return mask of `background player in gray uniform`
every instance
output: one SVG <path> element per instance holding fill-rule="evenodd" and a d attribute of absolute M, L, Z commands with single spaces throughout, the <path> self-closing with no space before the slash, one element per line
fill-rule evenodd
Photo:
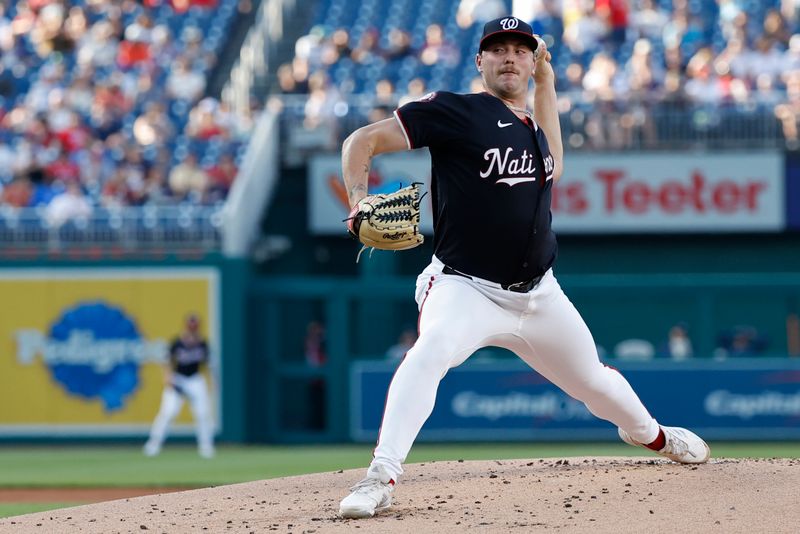
<path fill-rule="evenodd" d="M 438 383 L 450 368 L 460 365 L 476 350 L 489 345 L 510 349 L 543 376 L 586 405 L 593 414 L 618 426 L 620 437 L 629 444 L 645 446 L 679 463 L 704 463 L 711 453 L 703 440 L 686 429 L 658 425 L 622 375 L 601 363 L 590 331 L 560 287 L 552 271 L 558 249 L 551 227 L 550 200 L 552 187 L 563 172 L 563 150 L 556 106 L 554 75 L 546 45 L 532 33 L 531 27 L 519 19 L 507 17 L 486 23 L 475 63 L 487 91 L 477 94 L 434 93 L 396 110 L 395 117 L 361 128 L 345 141 L 342 152 L 343 174 L 352 207 L 367 197 L 367 177 L 373 155 L 428 146 L 432 161 L 431 191 L 434 219 L 434 257 L 417 281 L 416 298 L 419 310 L 419 338 L 398 367 L 388 391 L 383 420 L 374 457 L 365 477 L 339 505 L 343 517 L 368 517 L 391 504 L 392 493 L 414 439 L 433 410 Z M 533 114 L 525 110 L 531 77 L 535 85 Z"/>
<path fill-rule="evenodd" d="M 164 376 L 164 387 L 159 411 L 152 425 L 149 438 L 144 447 L 145 456 L 154 456 L 159 453 L 167 434 L 169 425 L 180 412 L 185 398 L 189 401 L 190 407 L 195 420 L 198 449 L 199 454 L 205 458 L 212 458 L 215 453 L 213 441 L 213 424 L 210 399 L 207 384 L 200 369 L 209 362 L 209 351 L 207 342 L 200 333 L 200 321 L 198 315 L 190 314 L 186 318 L 183 332 L 172 342 L 168 360 L 165 365 Z"/>

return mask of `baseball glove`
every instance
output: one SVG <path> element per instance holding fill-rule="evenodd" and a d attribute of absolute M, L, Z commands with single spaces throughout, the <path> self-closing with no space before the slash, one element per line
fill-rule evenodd
<path fill-rule="evenodd" d="M 415 247 L 423 243 L 425 237 L 419 232 L 421 198 L 420 191 L 420 183 L 414 183 L 393 193 L 367 196 L 355 205 L 346 221 L 349 234 L 364 245 L 359 255 L 367 248 L 386 250 L 403 250 Z"/>

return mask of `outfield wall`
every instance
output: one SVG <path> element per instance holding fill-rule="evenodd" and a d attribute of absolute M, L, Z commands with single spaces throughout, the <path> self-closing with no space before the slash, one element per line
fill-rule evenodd
<path fill-rule="evenodd" d="M 199 312 L 212 347 L 219 439 L 236 442 L 316 442 L 371 441 L 375 438 L 393 364 L 381 360 L 399 327 L 417 318 L 412 299 L 413 277 L 253 277 L 249 263 L 216 258 L 193 262 L 51 262 L 0 267 L 0 295 L 5 305 L 0 313 L 0 440 L 142 439 L 158 407 L 162 383 L 160 366 L 165 344 L 176 334 L 186 313 Z M 661 360 L 633 365 L 607 355 L 610 363 L 624 371 L 655 415 L 667 424 L 683 424 L 704 430 L 712 439 L 800 439 L 800 360 L 782 355 L 780 323 L 800 295 L 800 275 L 789 273 L 566 275 L 559 278 L 601 341 L 648 332 L 663 332 L 679 317 L 692 319 L 696 361 L 684 363 Z M 507 354 L 492 354 L 496 367 L 468 367 L 451 371 L 441 387 L 438 410 L 424 431 L 422 439 L 613 439 L 611 427 L 591 418 Z M 716 330 L 745 311 L 773 326 L 774 347 L 764 359 L 715 361 L 710 350 Z M 307 361 L 306 333 L 310 320 L 323 323 L 325 360 L 316 366 Z M 190 420 L 186 412 L 179 421 L 176 434 L 191 435 Z M 516 390 L 515 383 L 543 389 Z M 482 414 L 480 410 L 500 410 L 500 416 Z"/>

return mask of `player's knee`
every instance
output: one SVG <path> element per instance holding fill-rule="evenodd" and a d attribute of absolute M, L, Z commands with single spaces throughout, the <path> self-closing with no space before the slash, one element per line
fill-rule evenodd
<path fill-rule="evenodd" d="M 413 347 L 407 354 L 404 362 L 404 366 L 412 367 L 421 372 L 426 372 L 443 373 L 449 368 L 449 364 L 456 349 L 449 343 L 439 338 L 425 338 L 424 336 L 419 338 Z"/>

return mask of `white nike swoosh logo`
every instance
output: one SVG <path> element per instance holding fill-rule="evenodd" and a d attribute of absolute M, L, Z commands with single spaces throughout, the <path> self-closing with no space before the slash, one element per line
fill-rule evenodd
<path fill-rule="evenodd" d="M 510 186 L 513 186 L 521 183 L 530 182 L 535 182 L 537 178 L 533 177 L 523 177 L 519 178 L 504 178 L 500 179 L 495 183 L 504 183 Z"/>
<path fill-rule="evenodd" d="M 497 125 L 500 128 L 504 128 L 512 125 L 512 123 L 504 123 L 500 121 L 502 120 L 498 120 Z"/>

